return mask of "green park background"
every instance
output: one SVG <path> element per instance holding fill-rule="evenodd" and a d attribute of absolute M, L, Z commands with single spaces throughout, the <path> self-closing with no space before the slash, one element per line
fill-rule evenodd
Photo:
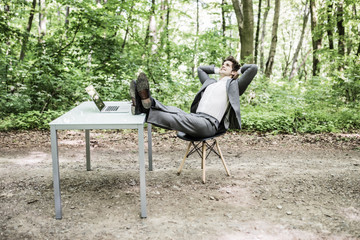
<path fill-rule="evenodd" d="M 196 69 L 199 65 L 213 64 L 220 66 L 223 58 L 231 54 L 243 63 L 256 63 L 259 68 L 258 74 L 244 94 L 240 97 L 243 131 L 281 133 L 359 132 L 360 125 L 360 1 L 354 0 L 150 0 L 1 0 L 0 8 L 0 131 L 38 129 L 49 129 L 49 122 L 84 101 L 89 100 L 85 88 L 92 83 L 104 100 L 129 101 L 129 84 L 136 76 L 139 71 L 144 71 L 149 77 L 153 96 L 166 104 L 189 110 L 193 98 L 200 86 Z"/>

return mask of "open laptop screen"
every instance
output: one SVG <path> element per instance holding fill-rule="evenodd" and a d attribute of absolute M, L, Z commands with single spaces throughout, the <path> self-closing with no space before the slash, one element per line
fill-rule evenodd
<path fill-rule="evenodd" d="M 92 85 L 91 85 L 86 88 L 86 90 L 87 92 L 93 100 L 95 104 L 99 110 L 100 112 L 105 106 L 105 104 L 104 103 L 95 89 Z"/>

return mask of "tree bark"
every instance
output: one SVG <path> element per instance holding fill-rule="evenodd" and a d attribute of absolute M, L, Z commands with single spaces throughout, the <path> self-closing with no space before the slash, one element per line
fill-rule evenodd
<path fill-rule="evenodd" d="M 161 11 L 162 13 L 160 17 L 161 19 L 159 32 L 160 34 L 160 49 L 162 49 L 168 44 L 169 28 L 169 21 L 170 9 L 169 0 L 161 0 Z"/>
<path fill-rule="evenodd" d="M 311 23 L 312 41 L 313 53 L 313 70 L 312 72 L 313 76 L 317 76 L 319 73 L 319 60 L 317 55 L 319 50 L 321 49 L 322 39 L 322 35 L 318 28 L 316 4 L 315 5 L 315 0 L 310 0 L 311 21 Z"/>
<path fill-rule="evenodd" d="M 155 52 L 156 48 L 156 44 L 155 46 L 156 40 L 156 29 L 155 10 L 155 0 L 151 0 L 151 6 L 149 20 L 148 28 L 146 34 L 145 40 L 145 44 L 146 48 L 149 44 L 149 40 L 150 42 L 150 46 L 151 52 Z"/>
<path fill-rule="evenodd" d="M 222 36 L 225 37 L 226 28 L 225 13 L 226 0 L 222 0 L 221 7 L 222 24 Z"/>
<path fill-rule="evenodd" d="M 65 29 L 68 29 L 69 23 L 69 19 L 68 18 L 70 10 L 70 7 L 68 6 L 66 6 L 65 19 Z"/>
<path fill-rule="evenodd" d="M 332 10 L 333 12 L 333 3 L 331 2 L 330 1 L 328 5 L 327 16 L 328 24 L 327 28 L 327 32 L 329 44 L 329 49 L 334 49 L 333 32 L 333 16 Z"/>
<path fill-rule="evenodd" d="M 279 20 L 280 10 L 280 0 L 275 0 L 275 10 L 273 23 L 272 32 L 272 39 L 270 48 L 269 55 L 268 59 L 266 63 L 265 75 L 268 77 L 270 77 L 271 76 L 274 62 L 274 58 L 276 53 L 277 39 L 277 32 Z"/>
<path fill-rule="evenodd" d="M 254 28 L 253 11 L 252 0 L 243 0 L 243 4 L 241 7 L 239 0 L 232 0 L 233 5 L 237 20 L 238 24 L 239 33 L 241 46 L 241 52 L 240 57 L 241 62 L 245 62 L 253 63 L 254 39 Z"/>
<path fill-rule="evenodd" d="M 358 50 L 357 48 L 356 56 L 359 56 L 360 54 L 360 42 L 359 40 Z M 354 13 L 356 19 L 357 17 L 356 5 L 354 3 Z M 360 38 L 360 30 L 358 27 L 357 32 L 358 30 L 358 35 Z"/>
<path fill-rule="evenodd" d="M 132 3 L 129 14 L 128 21 L 126 29 L 124 38 L 122 44 L 120 52 L 122 53 L 125 47 L 127 39 L 128 33 L 129 35 L 129 30 L 130 24 L 132 21 L 132 13 L 134 5 L 134 0 L 132 2 Z"/>
<path fill-rule="evenodd" d="M 170 45 L 169 30 L 170 16 L 170 12 L 171 0 L 166 0 L 167 4 L 167 8 L 166 21 L 166 50 L 165 50 L 167 55 L 168 63 L 169 68 L 170 66 L 170 51 L 171 53 Z"/>
<path fill-rule="evenodd" d="M 258 15 L 256 31 L 255 40 L 255 47 L 254 60 L 255 64 L 257 63 L 258 51 L 259 39 L 260 27 L 261 11 L 262 0 L 259 0 L 258 11 Z"/>
<path fill-rule="evenodd" d="M 260 68 L 261 72 L 264 72 L 264 43 L 266 32 L 266 26 L 267 18 L 270 8 L 270 0 L 267 0 L 267 6 L 265 10 L 262 25 L 262 31 L 260 45 Z"/>
<path fill-rule="evenodd" d="M 5 87 L 7 92 L 9 92 L 9 81 L 7 76 L 8 68 L 9 70 L 9 65 L 11 65 L 11 60 L 7 61 L 4 67 L 4 70 L 2 71 L 1 72 L 2 77 L 5 81 Z M 10 13 L 10 6 L 7 4 L 5 4 L 4 8 L 6 23 L 7 25 L 9 20 L 8 18 L 8 14 Z M 8 37 L 5 38 L 7 39 L 6 41 L 7 49 L 5 55 L 6 60 L 7 58 L 10 53 L 11 48 L 10 46 L 10 42 L 8 38 Z M 1 48 L 0 50 L 0 54 L 2 54 Z"/>
<path fill-rule="evenodd" d="M 286 53 L 285 48 L 285 46 L 282 47 L 284 47 L 283 51 L 284 61 L 283 59 L 282 70 L 283 70 L 282 74 L 282 78 L 285 78 L 287 74 L 288 70 L 292 60 L 291 59 L 291 52 L 293 48 L 293 40 L 290 40 L 290 39 L 291 34 L 289 30 L 288 30 L 286 35 L 285 32 L 287 30 L 282 29 L 282 34 L 281 34 L 283 38 L 282 41 L 284 43 L 288 42 L 289 44 L 288 53 Z"/>
<path fill-rule="evenodd" d="M 308 1 L 306 1 L 304 12 L 304 14 L 302 28 L 300 39 L 298 43 L 297 47 L 292 60 L 292 66 L 289 78 L 290 81 L 294 76 L 296 72 L 296 65 L 299 53 L 302 46 L 304 37 L 307 24 L 310 12 L 308 8 L 307 7 Z"/>
<path fill-rule="evenodd" d="M 199 19 L 199 0 L 196 0 L 196 34 L 194 44 L 194 49 L 192 59 L 191 73 L 194 78 L 196 74 L 195 67 L 196 65 L 197 67 L 197 57 L 196 53 L 197 53 L 198 44 L 199 26 L 200 26 Z"/>
<path fill-rule="evenodd" d="M 253 4 L 252 0 L 243 0 L 243 14 L 244 18 L 243 33 L 244 33 L 241 39 L 241 57 L 242 61 L 245 61 L 249 63 L 253 63 L 254 55 L 254 23 L 253 8 Z"/>
<path fill-rule="evenodd" d="M 351 37 L 347 37 L 346 39 L 346 43 L 347 55 L 351 55 L 352 52 L 355 47 L 354 45 L 355 45 L 353 41 L 355 39 Z M 356 5 L 354 2 L 352 9 L 353 13 L 353 17 L 351 18 L 356 19 L 357 19 L 357 14 Z M 359 30 L 359 26 L 358 25 L 357 30 L 358 35 L 360 34 Z M 352 30 L 354 32 L 355 34 L 355 30 Z M 349 31 L 350 33 L 351 31 L 351 30 Z"/>
<path fill-rule="evenodd" d="M 20 55 L 20 61 L 22 61 L 24 59 L 26 51 L 26 49 L 29 37 L 31 31 L 32 23 L 33 21 L 36 4 L 36 0 L 33 0 L 28 21 L 26 32 L 24 34 Z"/>
<path fill-rule="evenodd" d="M 305 62 L 306 63 L 308 56 L 311 52 L 311 49 L 308 51 L 307 52 L 303 58 L 303 60 L 301 64 L 296 68 L 296 72 L 300 72 L 299 71 L 303 65 L 305 69 L 306 67 L 306 66 Z M 305 81 L 306 79 L 306 74 L 305 75 Z M 304 71 L 306 72 L 306 69 Z M 300 78 L 301 80 L 301 75 Z"/>
<path fill-rule="evenodd" d="M 243 34 L 243 21 L 244 17 L 243 16 L 242 7 L 239 1 L 240 0 L 232 0 L 233 6 L 235 13 L 238 24 L 238 28 L 240 40 L 240 42 Z"/>
<path fill-rule="evenodd" d="M 254 17 L 252 4 L 252 0 L 244 0 L 242 6 L 238 0 L 232 0 L 233 6 L 238 24 L 239 34 L 241 47 L 240 60 L 243 64 L 246 61 L 252 64 L 254 58 L 253 54 L 254 50 Z"/>
<path fill-rule="evenodd" d="M 46 35 L 46 20 L 47 22 L 46 13 L 46 4 L 45 0 L 39 0 L 39 29 L 38 27 L 39 36 L 40 40 L 42 37 Z"/>
<path fill-rule="evenodd" d="M 337 3 L 337 28 L 339 33 L 338 46 L 338 51 L 339 55 L 344 56 L 345 54 L 345 45 L 344 41 L 345 37 L 345 29 L 343 25 L 344 23 L 344 13 L 343 2 L 341 1 Z"/>

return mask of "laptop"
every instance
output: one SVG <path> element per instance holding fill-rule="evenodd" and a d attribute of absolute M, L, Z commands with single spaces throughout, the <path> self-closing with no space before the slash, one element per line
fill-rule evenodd
<path fill-rule="evenodd" d="M 119 104 L 114 103 L 110 105 L 106 105 L 102 100 L 100 97 L 100 96 L 92 85 L 86 87 L 86 90 L 89 95 L 94 102 L 96 106 L 99 110 L 100 112 L 105 113 L 115 112 L 116 113 L 125 113 L 130 111 L 129 106 L 126 104 L 117 103 Z"/>

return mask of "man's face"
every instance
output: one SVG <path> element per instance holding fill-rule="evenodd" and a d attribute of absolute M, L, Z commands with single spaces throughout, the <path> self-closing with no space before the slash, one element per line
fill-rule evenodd
<path fill-rule="evenodd" d="M 225 61 L 220 69 L 219 74 L 223 76 L 232 76 L 233 73 L 234 75 L 234 70 L 233 72 L 232 67 L 233 63 L 230 61 Z"/>

